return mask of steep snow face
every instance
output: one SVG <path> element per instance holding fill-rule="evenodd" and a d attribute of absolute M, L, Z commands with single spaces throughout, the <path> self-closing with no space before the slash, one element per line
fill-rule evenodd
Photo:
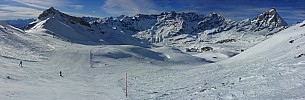
<path fill-rule="evenodd" d="M 53 16 L 55 17 L 50 17 L 46 19 L 40 21 L 40 20 L 35 22 L 35 26 L 34 26 L 29 30 L 27 30 L 28 32 L 33 31 L 44 31 L 54 36 L 55 37 L 59 37 L 64 40 L 83 44 L 101 44 L 101 42 L 99 40 L 101 36 L 102 35 L 93 32 L 93 30 L 91 30 L 91 28 L 78 24 L 74 24 L 67 21 L 69 19 L 66 19 L 61 17 L 57 17 Z"/>
<path fill-rule="evenodd" d="M 130 35 L 126 34 L 124 34 L 124 31 L 119 31 L 115 28 L 119 26 L 109 26 L 111 28 L 102 28 L 105 27 L 109 27 L 104 25 L 101 29 L 98 25 L 94 24 L 96 23 L 91 24 L 86 21 L 90 20 L 87 17 L 87 20 L 80 18 L 71 16 L 58 11 L 52 7 L 43 12 L 43 13 L 39 15 L 38 19 L 34 22 L 30 23 L 27 28 L 26 28 L 28 32 L 42 32 L 50 34 L 54 36 L 54 37 L 58 37 L 64 40 L 64 41 L 68 41 L 83 44 L 97 45 L 102 44 L 128 44 L 132 45 L 145 46 L 145 43 L 140 41 L 140 40 L 135 38 Z"/>
<path fill-rule="evenodd" d="M 43 12 L 43 13 L 39 15 L 38 19 L 34 22 L 30 23 L 27 28 L 29 32 L 32 31 L 43 31 L 54 36 L 55 37 L 59 37 L 66 41 L 74 42 L 84 44 L 99 44 L 103 43 L 100 40 L 101 34 L 99 34 L 92 29 L 90 28 L 90 24 L 82 19 L 80 18 L 74 17 L 60 12 L 52 7 Z"/>

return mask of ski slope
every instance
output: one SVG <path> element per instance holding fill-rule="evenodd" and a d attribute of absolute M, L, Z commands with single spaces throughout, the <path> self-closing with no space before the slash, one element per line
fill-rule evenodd
<path fill-rule="evenodd" d="M 155 99 L 192 99 L 196 100 L 217 99 L 248 99 L 252 100 L 263 99 L 305 99 L 305 76 L 304 69 L 305 59 L 303 55 L 305 47 L 305 28 L 301 27 L 305 22 L 303 22 L 282 31 L 276 34 L 270 38 L 239 54 L 233 57 L 223 61 L 214 63 L 206 59 L 193 56 L 182 52 L 178 49 L 167 47 L 146 48 L 130 45 L 86 45 L 71 43 L 50 35 L 42 30 L 35 30 L 23 32 L 1 22 L 1 36 L 2 34 L 1 45 L 0 70 L 0 100 L 89 100 L 114 100 Z M 125 97 L 125 73 L 128 72 L 128 97 Z M 23 68 L 18 66 L 20 60 L 23 60 Z M 63 77 L 59 77 L 59 71 L 63 71 Z M 5 39 L 13 42 L 2 41 Z M 293 43 L 288 43 L 293 39 Z M 31 48 L 37 48 L 32 50 Z"/>
<path fill-rule="evenodd" d="M 137 46 L 125 45 L 109 45 L 93 46 L 76 44 L 63 41 L 46 33 L 41 30 L 31 31 L 25 33 L 37 38 L 33 43 L 38 43 L 42 42 L 37 40 L 43 40 L 42 45 L 46 45 L 50 47 L 47 56 L 43 59 L 30 61 L 32 55 L 20 56 L 17 55 L 9 58 L 5 57 L 1 57 L 0 63 L 1 69 L 1 94 L 0 99 L 14 99 L 12 100 L 26 99 L 30 100 L 37 99 L 63 100 L 72 99 L 78 100 L 91 99 L 126 99 L 124 91 L 123 93 L 124 88 L 122 84 L 125 73 L 127 72 L 131 75 L 139 73 L 143 73 L 165 68 L 165 66 L 170 66 L 175 65 L 175 61 L 161 53 Z M 5 52 L 18 53 L 18 49 L 14 48 L 9 48 L 15 50 L 11 51 L 1 50 Z M 23 68 L 18 66 L 20 60 L 23 60 Z M 22 36 L 26 34 L 23 32 L 20 37 L 22 39 L 29 36 Z M 59 77 L 59 71 L 62 71 L 64 77 Z M 192 57 L 200 61 L 205 61 L 205 59 Z M 205 64 L 209 62 L 201 62 Z M 192 59 L 186 61 L 192 61 Z M 26 49 L 27 47 L 21 48 Z M 9 75 L 10 79 L 7 78 Z"/>

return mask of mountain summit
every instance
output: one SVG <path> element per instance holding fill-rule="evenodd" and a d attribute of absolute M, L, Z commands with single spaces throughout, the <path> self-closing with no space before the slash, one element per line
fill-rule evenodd
<path fill-rule="evenodd" d="M 60 12 L 53 7 L 52 7 L 44 11 L 43 12 L 43 13 L 38 16 L 38 19 L 42 20 L 47 17 L 50 16 L 54 15 L 52 16 L 59 15 L 64 15 L 64 14 Z"/>
<path fill-rule="evenodd" d="M 274 30 L 272 29 L 279 27 L 286 26 L 288 25 L 280 16 L 277 12 L 275 8 L 273 8 L 269 10 L 264 12 L 252 20 L 252 22 L 258 30 L 260 30 L 264 28 L 269 28 L 270 30 Z"/>
<path fill-rule="evenodd" d="M 80 24 L 85 26 L 90 27 L 90 24 L 84 20 L 84 19 L 68 15 L 57 10 L 53 7 L 50 7 L 50 8 L 46 10 L 41 14 L 38 16 L 39 21 L 40 20 L 44 20 L 48 18 L 59 18 L 64 19 L 68 21 L 73 24 L 79 23 Z"/>

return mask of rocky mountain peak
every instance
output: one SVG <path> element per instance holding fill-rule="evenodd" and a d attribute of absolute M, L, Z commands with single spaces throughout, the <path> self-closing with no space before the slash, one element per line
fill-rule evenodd
<path fill-rule="evenodd" d="M 198 29 L 201 31 L 210 30 L 214 28 L 222 28 L 219 30 L 223 30 L 225 28 L 227 29 L 232 27 L 233 26 L 229 26 L 226 24 L 232 23 L 234 23 L 228 20 L 227 22 L 226 19 L 224 17 L 214 12 L 211 12 L 213 13 L 206 15 L 208 16 L 205 16 L 203 20 L 201 20 L 198 24 Z"/>
<path fill-rule="evenodd" d="M 274 7 L 270 9 L 269 12 L 272 13 L 277 13 L 276 8 Z"/>
<path fill-rule="evenodd" d="M 59 14 L 61 14 L 61 12 L 60 12 L 53 7 L 50 7 L 50 8 L 44 11 L 43 12 L 43 13 L 39 15 L 38 19 L 42 19 L 48 16 Z"/>
<path fill-rule="evenodd" d="M 212 12 L 212 13 L 206 16 L 205 19 L 205 20 L 216 21 L 223 21 L 226 19 L 224 17 L 214 12 Z"/>
<path fill-rule="evenodd" d="M 57 18 L 59 20 L 63 20 L 63 19 L 73 24 L 79 23 L 80 24 L 85 26 L 90 27 L 90 24 L 86 21 L 84 20 L 86 19 L 81 18 L 68 15 L 57 10 L 53 7 L 50 7 L 50 8 L 44 11 L 43 12 L 43 13 L 39 15 L 38 19 L 40 20 L 44 20 L 48 18 Z"/>
<path fill-rule="evenodd" d="M 252 20 L 253 24 L 254 22 L 256 26 L 257 24 L 257 27 L 265 28 L 268 27 L 272 29 L 273 28 L 285 26 L 289 25 L 280 17 L 280 16 L 277 12 L 275 8 L 273 8 L 269 10 L 264 12 L 258 16 L 254 19 Z"/>

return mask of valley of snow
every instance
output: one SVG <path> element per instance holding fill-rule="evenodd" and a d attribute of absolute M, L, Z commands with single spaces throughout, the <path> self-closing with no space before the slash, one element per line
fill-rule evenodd
<path fill-rule="evenodd" d="M 156 46 L 146 45 L 145 41 L 139 42 L 137 38 L 132 37 L 129 33 L 123 34 L 124 32 L 118 33 L 114 30 L 110 29 L 113 34 L 108 37 L 102 37 L 102 35 L 85 31 L 91 28 L 75 24 L 62 23 L 69 19 L 60 18 L 68 15 L 56 15 L 55 18 L 49 17 L 44 20 L 39 20 L 31 29 L 24 31 L 13 27 L 5 23 L 0 22 L 0 100 L 126 100 L 135 100 L 150 99 L 157 100 L 161 99 L 172 100 L 200 100 L 223 99 L 259 100 L 272 99 L 305 99 L 305 21 L 290 27 L 272 35 L 267 38 L 265 36 L 257 37 L 250 34 L 246 35 L 239 33 L 233 36 L 246 36 L 247 38 L 243 40 L 231 43 L 218 44 L 204 43 L 205 46 L 210 46 L 214 47 L 214 51 L 208 51 L 200 53 L 196 52 L 190 52 L 186 53 L 183 49 L 169 46 Z M 220 39 L 227 39 L 223 37 L 231 36 L 234 30 L 229 30 L 216 35 L 215 40 Z M 128 95 L 126 98 L 125 76 L 126 72 L 128 75 Z M 172 38 L 185 38 L 186 40 L 191 37 L 183 34 Z M 190 44 L 190 47 L 202 46 L 200 43 Z M 236 48 L 245 48 L 244 52 L 236 51 Z M 23 62 L 23 67 L 18 66 L 21 59 Z M 268 34 L 263 31 L 256 34 Z M 84 34 L 89 34 L 93 37 L 84 36 Z M 116 42 L 125 43 L 127 45 L 122 45 Z M 61 70 L 63 77 L 58 74 Z M 246 39 L 253 40 L 248 43 Z M 61 16 L 56 20 L 56 16 Z M 97 40 L 99 43 L 95 44 Z"/>

